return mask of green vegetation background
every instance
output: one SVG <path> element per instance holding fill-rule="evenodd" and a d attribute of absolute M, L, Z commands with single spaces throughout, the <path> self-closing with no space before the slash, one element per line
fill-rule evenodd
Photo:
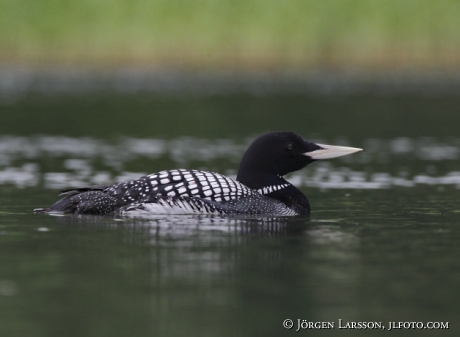
<path fill-rule="evenodd" d="M 300 68 L 340 66 L 383 68 L 398 66 L 411 67 L 455 67 L 459 65 L 460 47 L 460 1 L 456 0 L 194 0 L 70 0 L 0 0 L 0 64 L 67 65 L 91 64 L 99 66 L 137 65 L 154 67 L 205 68 Z"/>

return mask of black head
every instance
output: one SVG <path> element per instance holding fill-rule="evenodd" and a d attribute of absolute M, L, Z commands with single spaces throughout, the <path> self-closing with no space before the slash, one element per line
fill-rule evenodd
<path fill-rule="evenodd" d="M 244 154 L 238 172 L 237 180 L 251 188 L 259 188 L 276 183 L 276 179 L 290 172 L 299 170 L 315 160 L 322 159 L 331 158 L 362 150 L 348 147 L 341 147 L 318 144 L 305 140 L 298 135 L 292 132 L 271 132 L 263 135 L 254 140 Z"/>
<path fill-rule="evenodd" d="M 284 175 L 290 172 L 298 170 L 304 167 L 314 160 L 309 157 L 304 155 L 305 153 L 321 149 L 318 145 L 305 140 L 298 135 L 292 132 L 271 132 L 263 135 L 254 140 L 244 154 L 240 165 L 239 172 L 246 170 L 256 170 L 259 172 L 270 172 L 279 175 Z"/>

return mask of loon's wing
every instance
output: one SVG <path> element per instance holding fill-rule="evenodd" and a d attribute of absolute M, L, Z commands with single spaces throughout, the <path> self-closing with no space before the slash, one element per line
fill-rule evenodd
<path fill-rule="evenodd" d="M 54 212 L 80 214 L 97 214 L 101 215 L 132 210 L 144 204 L 150 204 L 150 208 L 156 204 L 160 205 L 169 201 L 182 205 L 184 209 L 191 208 L 195 212 L 214 212 L 215 208 L 227 212 L 221 204 L 230 203 L 253 195 L 260 196 L 259 192 L 251 189 L 229 177 L 214 173 L 202 171 L 180 169 L 161 172 L 145 176 L 138 179 L 110 186 L 94 186 L 65 190 L 60 193 L 64 197 L 51 206 L 46 208 L 35 209 L 35 213 L 50 213 Z"/>
<path fill-rule="evenodd" d="M 231 178 L 215 173 L 193 170 L 171 170 L 145 176 L 138 179 L 106 187 L 100 186 L 87 187 L 63 191 L 64 197 L 48 208 L 36 209 L 36 213 L 53 213 L 94 214 L 101 215 L 121 213 L 126 215 L 141 216 L 156 214 L 189 214 L 194 213 L 217 214 L 254 214 L 277 215 L 295 215 L 295 212 L 280 201 L 275 200 L 247 187 Z"/>
<path fill-rule="evenodd" d="M 126 203 L 119 208 L 120 212 L 127 215 L 137 215 L 193 213 L 222 214 L 255 214 L 294 215 L 296 214 L 283 203 L 263 195 L 258 191 L 251 189 L 229 177 L 216 173 L 194 170 L 183 170 L 179 169 L 161 172 L 142 177 L 141 179 L 117 185 L 106 190 L 107 193 L 115 193 L 123 198 Z"/>
<path fill-rule="evenodd" d="M 123 202 L 118 211 L 124 214 L 138 215 L 153 214 L 206 213 L 223 214 L 251 214 L 270 213 L 272 205 L 276 202 L 251 189 L 229 177 L 210 172 L 194 170 L 180 170 L 161 171 L 135 180 L 110 187 L 103 192 L 115 196 Z M 285 206 L 281 204 L 273 210 L 279 213 L 282 207 L 284 211 Z"/>
<path fill-rule="evenodd" d="M 126 204 L 141 201 L 155 201 L 158 196 L 198 198 L 216 202 L 223 202 L 238 199 L 260 193 L 251 189 L 229 177 L 216 173 L 194 170 L 177 169 L 179 170 L 160 171 L 161 172 L 145 176 L 139 179 L 111 186 L 105 189 L 103 192 L 122 200 Z"/>

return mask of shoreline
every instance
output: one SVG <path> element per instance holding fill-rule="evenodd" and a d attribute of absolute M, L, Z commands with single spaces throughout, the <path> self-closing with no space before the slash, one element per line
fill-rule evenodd
<path fill-rule="evenodd" d="M 417 71 L 397 70 L 367 72 L 360 70 L 315 70 L 299 72 L 291 71 L 238 71 L 224 70 L 202 71 L 188 71 L 172 69 L 152 69 L 141 67 L 104 68 L 100 67 L 40 67 L 0 66 L 0 96 L 12 96 L 32 94 L 101 94 L 106 93 L 129 94 L 179 94 L 202 95 L 237 94 L 262 95 L 267 94 L 292 95 L 302 94 L 321 95 L 394 94 L 403 93 L 457 94 L 460 90 L 460 71 Z"/>

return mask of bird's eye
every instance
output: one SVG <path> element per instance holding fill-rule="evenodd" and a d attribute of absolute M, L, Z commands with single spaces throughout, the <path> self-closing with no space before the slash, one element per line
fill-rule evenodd
<path fill-rule="evenodd" d="M 293 145 L 292 144 L 288 144 L 286 148 L 287 153 L 288 152 L 291 152 L 293 148 Z"/>

